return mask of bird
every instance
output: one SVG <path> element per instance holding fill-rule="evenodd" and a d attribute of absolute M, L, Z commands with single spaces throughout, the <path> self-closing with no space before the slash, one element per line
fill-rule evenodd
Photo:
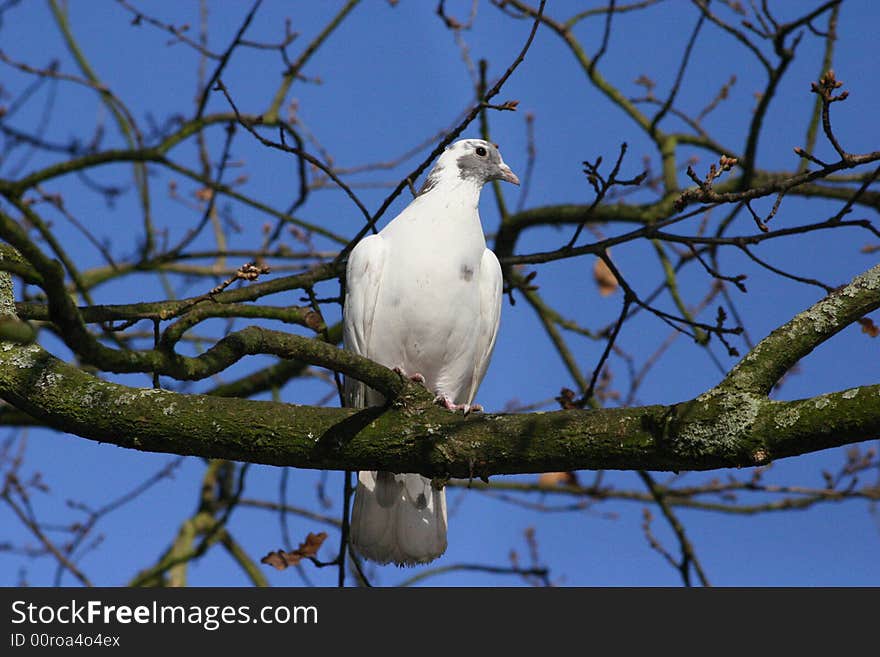
<path fill-rule="evenodd" d="M 343 312 L 343 347 L 419 382 L 435 395 L 435 402 L 452 411 L 475 412 L 483 409 L 473 401 L 493 353 L 500 320 L 503 283 L 502 271 L 496 255 L 487 247 L 478 209 L 482 185 L 495 179 L 519 185 L 518 177 L 503 160 L 497 145 L 481 139 L 461 139 L 445 147 L 413 200 L 379 232 L 361 240 L 348 255 Z M 350 521 L 350 544 L 356 554 L 375 563 L 408 566 L 429 563 L 443 554 L 447 546 L 446 491 L 418 473 L 359 471 Z M 384 404 L 383 395 L 348 376 L 344 382 L 344 405 L 357 408 Z"/>

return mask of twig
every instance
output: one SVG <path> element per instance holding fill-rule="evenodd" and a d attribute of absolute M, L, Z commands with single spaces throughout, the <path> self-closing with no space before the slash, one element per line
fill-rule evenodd
<path fill-rule="evenodd" d="M 72 562 L 62 552 L 43 532 L 37 522 L 28 516 L 12 498 L 9 491 L 9 483 L 0 494 L 0 499 L 4 500 L 22 524 L 26 527 L 48 552 L 52 554 L 61 566 L 69 571 L 82 584 L 89 587 L 94 586 L 89 578 Z"/>
<path fill-rule="evenodd" d="M 485 104 L 499 93 L 504 84 L 524 59 L 533 41 L 541 20 L 546 0 L 541 0 L 537 14 L 526 42 L 513 62 L 495 84 L 472 108 L 461 122 L 451 131 L 445 137 L 423 161 L 420 165 L 401 181 L 395 189 L 383 202 L 379 209 L 370 218 L 368 214 L 368 222 L 340 253 L 338 260 L 343 259 L 366 234 L 374 229 L 376 223 L 391 204 L 407 186 L 409 181 L 417 179 L 422 173 L 445 149 L 479 114 L 483 109 Z"/>
<path fill-rule="evenodd" d="M 638 471 L 639 476 L 648 488 L 661 511 L 678 539 L 682 559 L 676 564 L 686 586 L 691 586 L 690 575 L 690 569 L 693 568 L 702 586 L 710 586 L 707 578 L 682 525 L 667 503 L 662 491 L 658 488 L 650 474 L 645 471 Z"/>
<path fill-rule="evenodd" d="M 461 563 L 427 569 L 398 583 L 397 586 L 404 587 L 411 586 L 427 578 L 458 571 L 475 572 L 503 575 L 532 576 L 546 578 L 549 572 L 547 568 L 528 568 L 504 567 L 478 564 Z"/>
<path fill-rule="evenodd" d="M 238 30 L 232 42 L 223 53 L 219 59 L 218 64 L 207 83 L 202 90 L 195 117 L 197 119 L 201 118 L 206 107 L 210 93 L 216 83 L 219 81 L 220 77 L 236 47 L 240 46 L 242 37 L 251 23 L 263 0 L 255 0 L 255 1 Z"/>

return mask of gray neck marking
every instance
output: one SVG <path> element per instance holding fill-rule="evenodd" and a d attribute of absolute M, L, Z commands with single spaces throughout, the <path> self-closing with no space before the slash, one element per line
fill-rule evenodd
<path fill-rule="evenodd" d="M 432 190 L 439 183 L 443 166 L 437 163 L 431 170 L 417 194 L 417 197 L 422 195 Z"/>
<path fill-rule="evenodd" d="M 482 184 L 496 177 L 501 158 L 496 149 L 492 148 L 488 148 L 488 154 L 484 157 L 478 157 L 474 152 L 468 152 L 458 157 L 456 161 L 458 166 L 458 175 L 461 180 L 475 180 L 478 184 Z"/>

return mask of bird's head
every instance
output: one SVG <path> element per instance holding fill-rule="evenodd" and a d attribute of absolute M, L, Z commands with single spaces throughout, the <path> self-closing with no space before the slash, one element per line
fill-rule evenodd
<path fill-rule="evenodd" d="M 450 144 L 433 167 L 419 193 L 421 194 L 429 191 L 444 180 L 453 181 L 471 181 L 480 186 L 492 180 L 503 180 L 519 185 L 519 179 L 509 166 L 505 164 L 496 145 L 481 139 L 463 139 Z"/>

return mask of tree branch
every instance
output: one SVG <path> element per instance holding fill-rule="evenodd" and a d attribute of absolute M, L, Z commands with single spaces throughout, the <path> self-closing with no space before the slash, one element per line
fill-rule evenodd
<path fill-rule="evenodd" d="M 135 449 L 305 468 L 415 472 L 439 478 L 588 469 L 695 470 L 758 465 L 776 459 L 874 438 L 880 433 L 880 383 L 793 402 L 770 401 L 765 395 L 785 371 L 819 344 L 880 305 L 880 264 L 801 313 L 760 342 L 717 387 L 692 400 L 676 404 L 586 411 L 572 410 L 545 413 L 462 416 L 436 407 L 428 393 L 379 365 L 323 344 L 334 352 L 321 364 L 363 378 L 395 399 L 392 405 L 359 410 L 312 407 L 133 388 L 104 381 L 53 357 L 37 344 L 0 343 L 0 398 L 60 431 Z M 1 286 L 0 291 L 11 300 L 11 286 Z M 12 304 L 0 305 L 10 315 Z"/>
<path fill-rule="evenodd" d="M 36 345 L 20 346 L 4 342 L 0 348 L 0 397 L 58 430 L 132 449 L 305 468 L 413 472 L 440 478 L 586 469 L 700 470 L 765 464 L 771 460 L 870 439 L 880 434 L 880 384 L 790 402 L 778 402 L 721 388 L 681 404 L 589 411 L 572 410 L 544 413 L 461 416 L 434 406 L 427 397 L 403 399 L 399 405 L 360 410 L 323 408 L 131 388 L 101 380 L 55 358 Z"/>
<path fill-rule="evenodd" d="M 752 391 L 757 394 L 766 394 L 793 365 L 806 356 L 814 349 L 840 331 L 866 314 L 880 307 L 880 265 L 877 265 L 838 290 L 833 291 L 809 309 L 799 314 L 786 324 L 778 328 L 763 340 L 743 359 L 735 366 L 720 387 Z"/>

